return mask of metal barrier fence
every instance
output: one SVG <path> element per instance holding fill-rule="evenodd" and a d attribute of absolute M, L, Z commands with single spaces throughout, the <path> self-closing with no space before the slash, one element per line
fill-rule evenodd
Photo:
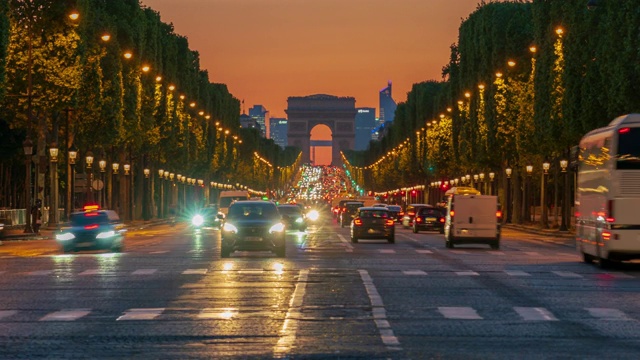
<path fill-rule="evenodd" d="M 15 227 L 24 226 L 26 223 L 26 209 L 0 209 L 0 222 L 2 222 L 8 227 Z M 50 213 L 49 208 L 45 207 L 41 209 L 42 213 L 42 222 L 43 226 L 47 226 L 49 223 L 49 217 Z M 58 217 L 59 221 L 63 220 L 65 216 L 65 212 L 64 209 L 58 209 Z"/>

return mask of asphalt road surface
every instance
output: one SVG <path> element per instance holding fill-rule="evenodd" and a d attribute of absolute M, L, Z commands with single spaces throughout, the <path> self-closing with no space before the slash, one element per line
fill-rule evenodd
<path fill-rule="evenodd" d="M 609 271 L 582 263 L 574 248 L 541 241 L 534 236 L 505 230 L 500 251 L 484 245 L 468 245 L 446 250 L 443 235 L 429 231 L 416 234 L 397 225 L 396 244 L 371 239 L 351 244 L 348 230 L 328 220 L 309 228 L 306 234 L 289 233 L 286 258 L 280 259 L 269 253 L 234 253 L 231 258 L 221 260 L 219 231 L 209 228 L 197 233 L 185 225 L 173 227 L 165 225 L 129 232 L 123 254 L 92 251 L 62 255 L 53 240 L 6 241 L 0 252 L 0 359 L 115 358 L 140 359 L 237 358 L 489 359 L 637 359 L 640 355 L 640 266 L 631 263 Z"/>

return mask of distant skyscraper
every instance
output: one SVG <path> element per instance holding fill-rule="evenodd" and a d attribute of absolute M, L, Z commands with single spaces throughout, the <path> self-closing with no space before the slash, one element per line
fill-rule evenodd
<path fill-rule="evenodd" d="M 355 141 L 354 148 L 359 151 L 367 149 L 372 138 L 372 132 L 376 125 L 375 108 L 362 107 L 364 108 L 356 108 L 357 112 L 355 116 Z"/>
<path fill-rule="evenodd" d="M 286 118 L 270 118 L 270 125 L 269 129 L 270 137 L 279 146 L 284 149 L 287 145 L 287 141 L 288 122 Z"/>
<path fill-rule="evenodd" d="M 266 124 L 268 124 L 269 113 L 268 110 L 261 105 L 255 105 L 249 109 L 249 116 L 256 120 L 257 124 L 258 124 L 261 132 L 262 137 L 267 137 L 267 129 Z"/>
<path fill-rule="evenodd" d="M 392 81 L 388 81 L 388 86 L 379 91 L 379 101 L 380 113 L 379 115 L 380 123 L 388 122 L 392 122 L 394 119 L 397 106 L 395 102 L 392 97 Z"/>

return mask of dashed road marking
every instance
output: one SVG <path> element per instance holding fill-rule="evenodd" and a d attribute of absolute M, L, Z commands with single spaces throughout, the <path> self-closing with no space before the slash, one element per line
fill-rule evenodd
<path fill-rule="evenodd" d="M 353 252 L 354 248 L 349 241 L 348 242 L 342 234 L 338 234 L 338 237 L 342 243 L 344 243 L 346 253 L 347 252 Z"/>
<path fill-rule="evenodd" d="M 41 271 L 36 271 L 28 272 L 29 275 L 36 276 L 44 276 L 49 275 L 53 273 L 53 270 L 39 270 Z"/>
<path fill-rule="evenodd" d="M 558 319 L 550 312 L 544 308 L 532 307 L 514 307 L 514 309 L 524 320 L 529 321 L 557 321 Z"/>
<path fill-rule="evenodd" d="M 207 273 L 208 269 L 204 268 L 206 269 L 188 269 L 182 272 L 182 274 L 187 275 L 204 275 Z"/>
<path fill-rule="evenodd" d="M 479 273 L 478 273 L 474 271 L 456 271 L 455 273 L 460 276 L 479 276 Z"/>
<path fill-rule="evenodd" d="M 617 279 L 635 279 L 635 277 L 631 275 L 623 273 L 607 273 L 607 275 Z"/>
<path fill-rule="evenodd" d="M 63 310 L 50 313 L 40 319 L 39 321 L 73 321 L 85 316 L 90 313 L 90 309 L 70 309 L 68 310 Z"/>
<path fill-rule="evenodd" d="M 530 256 L 538 256 L 541 254 L 537 252 L 523 252 L 526 254 Z"/>
<path fill-rule="evenodd" d="M 427 250 L 419 249 L 414 251 L 418 252 L 416 253 L 423 254 L 430 254 L 434 253 L 430 250 Z"/>
<path fill-rule="evenodd" d="M 426 275 L 428 274 L 424 271 L 420 270 L 407 270 L 402 272 L 404 273 L 402 274 L 409 275 Z"/>
<path fill-rule="evenodd" d="M 524 271 L 518 270 L 505 270 L 504 272 L 509 275 L 512 276 L 530 276 L 532 275 Z"/>
<path fill-rule="evenodd" d="M 162 254 L 170 252 L 166 250 L 162 251 L 155 251 L 149 253 L 151 254 Z"/>
<path fill-rule="evenodd" d="M 116 319 L 116 321 L 139 320 L 152 320 L 159 316 L 164 312 L 165 308 L 136 308 L 132 309 L 129 309 L 122 315 Z"/>
<path fill-rule="evenodd" d="M 379 253 L 384 254 L 395 254 L 396 252 L 395 250 L 391 249 L 381 249 L 380 248 Z"/>
<path fill-rule="evenodd" d="M 450 250 L 451 253 L 458 254 L 468 254 L 468 252 L 463 250 Z"/>
<path fill-rule="evenodd" d="M 97 275 L 102 273 L 103 272 L 99 269 L 91 269 L 82 272 L 78 274 L 82 276 L 93 275 Z"/>
<path fill-rule="evenodd" d="M 262 274 L 264 271 L 264 269 L 241 269 L 243 270 L 238 270 L 238 273 L 241 274 Z"/>
<path fill-rule="evenodd" d="M 488 252 L 489 254 L 494 255 L 500 256 L 504 256 L 506 254 L 502 251 L 492 251 Z"/>
<path fill-rule="evenodd" d="M 18 311 L 14 310 L 0 310 L 0 319 L 2 319 L 7 318 L 16 314 L 17 314 Z"/>
<path fill-rule="evenodd" d="M 632 320 L 625 313 L 617 309 L 605 308 L 584 308 L 589 312 L 591 316 L 598 318 L 602 320 Z"/>
<path fill-rule="evenodd" d="M 357 270 L 360 274 L 372 306 L 372 313 L 382 341 L 389 350 L 394 350 L 399 351 L 403 349 L 399 346 L 400 342 L 394 334 L 386 317 L 386 311 L 382 299 L 375 286 L 369 273 L 365 270 Z"/>
<path fill-rule="evenodd" d="M 139 269 L 133 272 L 132 271 L 132 275 L 151 275 L 158 271 L 156 270 L 158 269 Z"/>
<path fill-rule="evenodd" d="M 573 272 L 563 271 L 553 271 L 551 272 L 559 276 L 567 278 L 582 278 L 583 276 Z"/>
<path fill-rule="evenodd" d="M 476 320 L 483 319 L 476 311 L 476 310 L 470 307 L 438 307 L 438 311 L 446 318 L 453 319 Z"/>
<path fill-rule="evenodd" d="M 301 311 L 306 290 L 306 285 L 308 281 L 309 270 L 300 270 L 297 282 L 289 304 L 289 309 L 286 315 L 282 328 L 280 332 L 281 336 L 273 350 L 274 354 L 279 357 L 289 353 L 290 350 L 295 344 L 298 326 L 298 322 L 302 315 Z"/>

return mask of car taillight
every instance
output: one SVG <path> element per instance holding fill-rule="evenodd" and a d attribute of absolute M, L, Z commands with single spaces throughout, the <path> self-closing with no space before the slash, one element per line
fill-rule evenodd
<path fill-rule="evenodd" d="M 404 212 L 400 211 L 402 212 L 399 212 L 399 215 L 402 216 L 404 215 Z"/>
<path fill-rule="evenodd" d="M 357 218 L 354 221 L 354 225 L 357 226 L 361 226 L 363 223 L 361 219 Z"/>
<path fill-rule="evenodd" d="M 418 223 L 422 222 L 422 218 L 421 217 L 417 217 L 416 216 L 415 221 Z"/>
<path fill-rule="evenodd" d="M 603 240 L 610 240 L 611 237 L 611 233 L 608 231 L 604 231 L 603 230 L 602 235 Z"/>
<path fill-rule="evenodd" d="M 450 217 L 454 217 L 455 212 L 453 211 L 455 210 L 451 210 L 450 213 Z"/>
<path fill-rule="evenodd" d="M 415 212 L 407 212 L 407 215 L 410 216 L 414 216 L 415 214 Z"/>
<path fill-rule="evenodd" d="M 342 210 L 340 211 L 345 212 L 346 210 L 346 208 L 342 208 Z"/>
<path fill-rule="evenodd" d="M 439 222 L 444 223 L 445 222 L 445 218 L 443 217 L 442 216 L 439 220 Z"/>
<path fill-rule="evenodd" d="M 87 230 L 97 229 L 100 226 L 97 224 L 91 224 L 93 225 L 88 225 L 84 226 L 84 229 Z"/>
<path fill-rule="evenodd" d="M 388 226 L 392 226 L 394 225 L 394 221 L 391 219 L 387 219 L 385 222 L 386 225 Z"/>
<path fill-rule="evenodd" d="M 496 210 L 496 216 L 497 218 L 501 218 L 502 217 L 502 213 L 499 209 L 497 212 Z"/>

